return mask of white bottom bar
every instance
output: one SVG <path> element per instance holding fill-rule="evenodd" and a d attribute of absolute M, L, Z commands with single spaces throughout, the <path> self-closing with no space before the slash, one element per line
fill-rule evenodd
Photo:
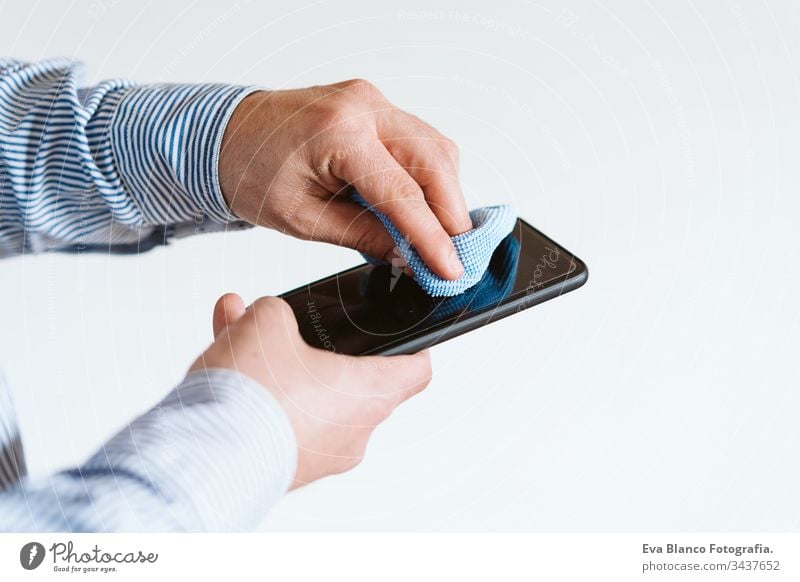
<path fill-rule="evenodd" d="M 0 534 L 0 580 L 53 579 L 153 580 L 188 579 L 245 581 L 250 580 L 296 580 L 409 582 L 422 580 L 543 581 L 720 580 L 784 581 L 800 579 L 800 534 L 311 534 L 262 534 Z M 43 560 L 38 549 L 31 558 L 28 543 L 37 542 L 45 549 Z M 42 563 L 33 570 L 26 570 L 21 562 L 38 560 Z"/>

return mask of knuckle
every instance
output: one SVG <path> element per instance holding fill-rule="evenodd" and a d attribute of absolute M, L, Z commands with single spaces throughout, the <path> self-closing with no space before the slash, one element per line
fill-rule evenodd
<path fill-rule="evenodd" d="M 457 143 L 451 139 L 444 137 L 442 143 L 442 147 L 445 151 L 454 161 L 458 160 L 460 154 L 459 147 Z"/>
<path fill-rule="evenodd" d="M 400 181 L 393 181 L 389 185 L 393 186 L 390 190 L 394 192 L 394 197 L 385 202 L 380 210 L 385 213 L 389 213 L 393 219 L 403 221 L 403 219 L 413 219 L 425 211 L 428 206 L 424 196 L 413 187 L 403 185 Z"/>
<path fill-rule="evenodd" d="M 358 96 L 373 97 L 381 95 L 380 92 L 374 84 L 367 80 L 362 78 L 355 78 L 344 81 L 341 86 L 349 92 Z"/>
<path fill-rule="evenodd" d="M 352 118 L 352 116 L 346 107 L 339 101 L 335 99 L 320 105 L 316 108 L 316 121 L 319 126 L 324 129 L 334 128 L 338 128 L 349 123 Z"/>
<path fill-rule="evenodd" d="M 416 211 L 420 210 L 426 203 L 422 189 L 413 179 L 409 179 L 405 174 L 398 171 L 394 174 L 393 185 L 399 199 L 411 207 Z"/>

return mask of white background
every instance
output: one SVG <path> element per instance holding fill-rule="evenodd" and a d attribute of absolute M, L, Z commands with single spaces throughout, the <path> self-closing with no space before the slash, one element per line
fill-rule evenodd
<path fill-rule="evenodd" d="M 428 390 L 398 411 L 374 436 L 366 461 L 350 474 L 326 480 L 286 496 L 263 525 L 272 530 L 793 530 L 800 522 L 798 319 L 800 185 L 800 4 L 791 1 L 415 2 L 215 2 L 86 2 L 6 2 L 0 5 L 0 53 L 30 59 L 66 54 L 86 61 L 90 81 L 122 76 L 145 82 L 210 80 L 291 88 L 363 76 L 375 82 L 391 100 L 430 121 L 462 146 L 463 183 L 471 206 L 505 202 L 589 263 L 591 280 L 579 291 L 433 349 L 435 378 Z M 235 289 L 248 299 L 277 293 L 359 261 L 353 252 L 293 240 L 261 230 L 186 240 L 139 257 L 24 257 L 0 264 L 0 358 L 15 393 L 31 471 L 38 476 L 82 460 L 112 433 L 168 392 L 210 338 L 210 307 L 220 293 Z"/>

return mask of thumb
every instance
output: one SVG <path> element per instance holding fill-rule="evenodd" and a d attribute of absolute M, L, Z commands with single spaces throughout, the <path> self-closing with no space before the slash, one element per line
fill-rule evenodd
<path fill-rule="evenodd" d="M 215 339 L 230 325 L 236 323 L 245 313 L 245 307 L 244 302 L 238 294 L 232 293 L 228 293 L 221 296 L 217 301 L 214 307 L 212 319 L 213 334 Z"/>

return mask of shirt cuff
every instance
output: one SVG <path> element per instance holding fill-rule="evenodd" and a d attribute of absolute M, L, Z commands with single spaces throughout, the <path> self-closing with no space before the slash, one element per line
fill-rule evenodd
<path fill-rule="evenodd" d="M 213 84 L 153 85 L 127 89 L 116 107 L 110 126 L 112 150 L 125 190 L 130 193 L 147 224 L 161 225 L 189 222 L 201 223 L 206 218 L 224 224 L 239 220 L 229 210 L 223 197 L 219 180 L 219 156 L 224 132 L 234 110 L 245 97 L 264 88 Z"/>
<path fill-rule="evenodd" d="M 226 369 L 206 369 L 191 373 L 158 405 L 117 435 L 80 470 L 90 472 L 100 470 L 133 475 L 156 492 L 163 503 L 163 510 L 171 514 L 170 521 L 189 531 L 243 531 L 255 528 L 274 504 L 289 488 L 295 475 L 297 459 L 297 444 L 291 424 L 281 406 L 265 388 L 245 375 Z"/>

